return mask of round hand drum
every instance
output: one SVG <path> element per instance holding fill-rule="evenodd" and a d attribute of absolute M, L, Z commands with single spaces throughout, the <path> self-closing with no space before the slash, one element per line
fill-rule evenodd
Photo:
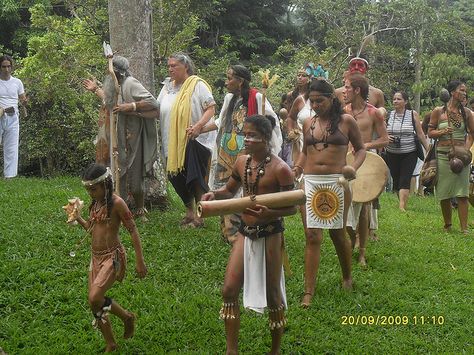
<path fill-rule="evenodd" d="M 357 170 L 356 179 L 350 181 L 352 192 L 352 200 L 355 202 L 368 202 L 373 200 L 379 196 L 384 191 L 388 177 L 388 168 L 383 159 L 378 155 L 371 152 L 367 152 L 366 158 L 360 168 Z M 352 152 L 348 153 L 346 158 L 347 164 L 351 164 L 354 160 L 354 156 Z"/>

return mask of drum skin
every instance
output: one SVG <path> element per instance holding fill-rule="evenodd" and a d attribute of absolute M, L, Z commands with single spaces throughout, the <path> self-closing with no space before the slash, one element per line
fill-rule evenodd
<path fill-rule="evenodd" d="M 352 180 L 350 184 L 352 191 L 352 201 L 357 202 L 369 202 L 375 199 L 384 191 L 388 178 L 388 167 L 382 158 L 378 155 L 367 151 L 366 158 L 361 166 L 357 171 L 356 175 L 356 179 Z M 346 158 L 347 164 L 352 164 L 354 160 L 354 156 L 353 153 L 349 152 Z"/>

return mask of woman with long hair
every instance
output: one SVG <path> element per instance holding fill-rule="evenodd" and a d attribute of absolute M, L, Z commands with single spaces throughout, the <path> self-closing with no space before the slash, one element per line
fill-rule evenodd
<path fill-rule="evenodd" d="M 456 196 L 458 203 L 458 214 L 460 222 L 461 231 L 466 234 L 468 233 L 467 221 L 468 217 L 469 173 L 469 162 L 459 167 L 460 172 L 452 172 L 450 165 L 450 151 L 456 147 L 464 148 L 468 151 L 470 147 L 469 140 L 465 138 L 469 135 L 474 139 L 474 119 L 472 111 L 462 106 L 462 102 L 466 94 L 466 85 L 457 79 L 448 84 L 447 89 L 450 95 L 449 101 L 443 106 L 435 108 L 432 112 L 428 130 L 428 137 L 437 139 L 438 180 L 435 189 L 435 193 L 436 197 L 440 202 L 444 223 L 444 230 L 448 232 L 451 231 L 452 223 L 452 210 L 450 199 Z"/>
<path fill-rule="evenodd" d="M 313 113 L 311 107 L 308 96 L 309 94 L 309 89 L 313 75 L 314 69 L 312 64 L 308 63 L 297 72 L 297 84 L 294 90 L 288 94 L 288 101 L 290 109 L 288 115 L 288 121 L 287 125 L 288 129 L 288 140 L 293 141 L 292 154 L 292 159 L 294 163 L 297 160 L 303 146 L 303 137 L 302 130 L 303 124 L 306 119 L 311 117 Z"/>
<path fill-rule="evenodd" d="M 237 64 L 229 67 L 226 74 L 227 79 L 225 83 L 228 93 L 225 97 L 219 116 L 214 125 L 218 130 L 217 137 L 217 144 L 214 145 L 213 154 L 213 160 L 215 164 L 210 174 L 209 185 L 213 190 L 225 186 L 232 173 L 232 168 L 239 155 L 244 154 L 244 134 L 243 129 L 245 118 L 257 114 L 270 115 L 277 121 L 277 117 L 269 101 L 265 98 L 265 112 L 262 113 L 263 106 L 262 104 L 264 97 L 257 89 L 250 86 L 251 78 L 251 73 L 249 69 L 242 65 Z M 235 239 L 240 223 L 240 216 L 235 214 L 221 217 L 221 228 L 224 239 L 232 243 Z M 278 155 L 281 149 L 282 142 L 282 137 L 280 125 L 275 125 L 269 143 L 272 153 Z"/>
<path fill-rule="evenodd" d="M 396 191 L 399 199 L 399 210 L 406 211 L 410 188 L 411 179 L 418 160 L 415 142 L 415 133 L 427 152 L 428 148 L 428 144 L 422 130 L 418 113 L 411 109 L 407 94 L 402 91 L 396 91 L 393 96 L 393 103 L 394 109 L 389 114 L 387 121 L 387 131 L 389 135 L 389 143 L 386 148 L 386 162 L 390 170 L 393 181 L 393 190 Z"/>
<path fill-rule="evenodd" d="M 339 259 L 343 275 L 342 288 L 347 289 L 352 289 L 351 262 L 351 246 L 349 240 L 345 238 L 345 229 L 349 207 L 351 202 L 351 193 L 345 181 L 355 178 L 356 171 L 363 163 L 366 153 L 359 129 L 355 120 L 352 116 L 343 113 L 341 104 L 335 95 L 333 86 L 324 80 L 314 80 L 310 86 L 309 99 L 315 115 L 304 122 L 303 128 L 304 140 L 302 152 L 293 169 L 296 177 L 304 174 L 305 188 L 307 199 L 304 220 L 306 237 L 305 258 L 305 283 L 302 304 L 305 308 L 309 306 L 314 292 L 319 265 L 323 229 L 328 229 Z M 354 161 L 351 165 L 347 165 L 346 158 L 350 142 L 354 151 Z"/>

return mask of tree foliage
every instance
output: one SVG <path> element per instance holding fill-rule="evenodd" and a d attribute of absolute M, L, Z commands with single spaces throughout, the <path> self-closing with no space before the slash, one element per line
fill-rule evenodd
<path fill-rule="evenodd" d="M 360 54 L 368 59 L 370 65 L 369 76 L 372 82 L 388 95 L 395 89 L 403 89 L 413 93 L 420 90 L 421 96 L 427 98 L 432 96 L 431 87 L 425 83 L 429 76 L 422 71 L 425 80 L 423 84 L 415 83 L 414 73 L 416 64 L 422 68 L 430 64 L 429 60 L 439 53 L 446 53 L 446 58 L 454 59 L 457 55 L 466 58 L 466 65 L 474 66 L 474 44 L 473 27 L 466 18 L 464 11 L 467 7 L 464 1 L 399 0 L 395 1 L 334 1 L 329 8 L 326 2 L 321 0 L 298 1 L 300 16 L 304 18 L 304 29 L 312 40 L 311 44 L 320 49 L 332 48 L 336 53 L 327 65 L 337 81 L 342 68 L 346 68 L 348 56 Z M 455 61 L 442 63 L 448 67 L 457 65 Z M 467 74 L 464 78 L 471 82 L 474 78 Z M 449 81 L 448 77 L 444 77 L 444 85 Z M 431 99 L 423 102 L 431 103 Z M 421 54 L 418 58 L 417 51 Z"/>
<path fill-rule="evenodd" d="M 80 82 L 85 78 L 99 73 L 96 68 L 99 63 L 105 68 L 105 60 L 101 59 L 99 50 L 100 44 L 99 39 L 93 34 L 84 22 L 76 18 L 66 19 L 49 13 L 44 5 L 36 5 L 30 9 L 32 27 L 41 33 L 28 38 L 28 56 L 22 60 L 20 69 L 17 74 L 23 79 L 29 98 L 29 116 L 22 122 L 21 137 L 21 165 L 39 164 L 47 174 L 57 171 L 76 171 L 81 168 L 94 157 L 93 146 L 97 115 L 97 103 L 92 96 L 84 93 Z"/>
<path fill-rule="evenodd" d="M 281 77 L 268 91 L 268 96 L 276 107 L 281 95 L 294 88 L 296 71 L 306 62 L 321 63 L 330 73 L 329 79 L 338 87 L 350 55 L 362 54 L 370 63 L 369 76 L 371 83 L 384 91 L 389 105 L 392 90 L 402 89 L 421 98 L 422 111 L 430 109 L 436 104 L 437 92 L 452 78 L 465 78 L 471 97 L 474 81 L 474 9 L 470 0 L 398 0 L 394 1 L 344 0 L 325 1 L 321 0 L 266 0 L 259 2 L 247 0 L 152 0 L 154 15 L 154 55 L 156 84 L 168 76 L 166 60 L 172 52 L 185 51 L 193 58 L 199 75 L 211 84 L 218 106 L 222 103 L 226 70 L 230 64 L 240 62 L 248 66 L 254 74 L 252 85 L 261 87 L 257 72 L 264 67 Z M 102 77 L 106 67 L 100 43 L 109 38 L 107 0 L 0 0 L 0 19 L 2 26 L 0 37 L 0 50 L 19 59 L 20 68 L 16 73 L 24 82 L 30 101 L 30 115 L 23 123 L 21 131 L 21 162 L 24 166 L 41 164 L 46 171 L 75 171 L 92 158 L 98 104 L 95 98 L 84 92 L 80 85 L 81 79 L 91 75 Z"/>

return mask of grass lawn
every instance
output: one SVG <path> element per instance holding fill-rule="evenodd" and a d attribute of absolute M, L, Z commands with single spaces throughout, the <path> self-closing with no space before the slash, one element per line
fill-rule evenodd
<path fill-rule="evenodd" d="M 305 241 L 299 215 L 286 219 L 286 243 L 293 274 L 286 281 L 289 308 L 287 315 L 289 323 L 283 339 L 282 352 L 288 354 L 354 353 L 367 354 L 398 353 L 474 353 L 474 271 L 474 231 L 469 237 L 456 232 L 447 234 L 442 231 L 443 224 L 439 206 L 433 197 L 410 199 L 408 213 L 399 213 L 396 196 L 384 193 L 381 198 L 379 241 L 370 243 L 367 250 L 368 269 L 353 266 L 354 292 L 348 293 L 341 290 L 339 264 L 329 236 L 325 234 L 317 290 L 311 308 L 304 310 L 299 305 L 303 290 L 303 254 Z M 47 180 L 20 178 L 10 181 L 0 180 L 0 347 L 10 354 L 94 354 L 104 347 L 101 335 L 91 328 L 92 316 L 87 303 L 87 273 L 90 255 L 88 243 L 84 243 L 73 258 L 68 254 L 84 235 L 82 228 L 68 226 L 62 208 L 70 197 L 78 196 L 88 204 L 89 199 L 78 178 L 64 177 Z M 126 279 L 111 290 L 110 296 L 138 315 L 136 335 L 130 340 L 117 339 L 121 354 L 199 353 L 204 354 L 224 353 L 225 348 L 224 325 L 218 318 L 221 302 L 220 289 L 230 248 L 219 236 L 217 218 L 207 219 L 205 228 L 198 230 L 179 229 L 178 224 L 184 209 L 173 193 L 170 211 L 151 211 L 149 223 L 138 224 L 149 274 L 144 280 L 134 276 L 134 254 L 129 235 L 122 229 L 122 239 L 127 250 L 129 265 Z M 250 354 L 262 354 L 269 350 L 270 342 L 267 317 L 243 310 L 241 319 L 240 352 Z M 122 326 L 117 318 L 112 318 L 116 334 L 122 334 Z M 385 324 L 369 325 L 372 316 Z M 459 230 L 458 219 L 455 215 L 453 225 Z"/>

